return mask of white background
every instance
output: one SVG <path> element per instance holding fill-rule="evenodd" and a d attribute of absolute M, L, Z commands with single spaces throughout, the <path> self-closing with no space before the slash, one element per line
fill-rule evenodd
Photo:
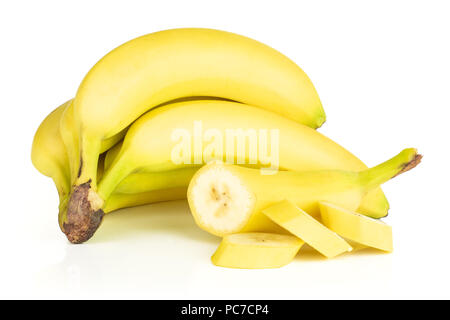
<path fill-rule="evenodd" d="M 3 1 L 0 5 L 0 100 L 2 149 L 1 153 L 0 270 L 0 298 L 246 298 L 251 299 L 350 298 L 450 298 L 448 288 L 450 284 L 449 230 L 450 226 L 448 162 L 449 158 L 450 21 L 448 1 L 178 1 Z M 306 71 L 317 88 L 327 114 L 327 122 L 320 131 L 352 151 L 369 165 L 374 165 L 394 155 L 405 147 L 416 147 L 425 157 L 419 167 L 383 186 L 392 206 L 387 222 L 393 225 L 395 253 L 389 255 L 367 250 L 328 261 L 311 251 L 302 252 L 291 265 L 276 270 L 234 270 L 214 267 L 209 259 L 220 240 L 195 227 L 185 202 L 165 203 L 121 211 L 107 216 L 101 228 L 92 240 L 83 245 L 70 245 L 57 226 L 57 195 L 51 180 L 41 175 L 31 166 L 30 155 L 32 138 L 41 120 L 53 109 L 74 95 L 83 76 L 95 62 L 110 50 L 124 42 L 140 35 L 172 27 L 209 27 L 240 33 L 268 44 L 290 57 Z"/>

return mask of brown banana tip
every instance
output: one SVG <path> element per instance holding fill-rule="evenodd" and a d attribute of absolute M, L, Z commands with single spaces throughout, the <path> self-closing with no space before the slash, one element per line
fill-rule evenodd
<path fill-rule="evenodd" d="M 418 165 L 423 157 L 423 155 L 419 154 L 416 153 L 413 159 L 407 163 L 403 164 L 403 166 L 400 172 L 398 172 L 396 176 L 408 171 L 412 169 Z"/>
<path fill-rule="evenodd" d="M 85 242 L 91 238 L 100 225 L 103 219 L 104 213 L 102 209 L 98 208 L 96 204 L 91 199 L 90 194 L 92 193 L 90 184 L 90 180 L 89 182 L 74 187 L 73 191 L 68 204 L 66 218 L 63 224 L 63 230 L 67 238 L 71 243 L 78 244 Z"/>

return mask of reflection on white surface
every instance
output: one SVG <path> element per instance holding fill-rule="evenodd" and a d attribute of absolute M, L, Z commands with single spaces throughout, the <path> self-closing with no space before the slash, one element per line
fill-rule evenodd
<path fill-rule="evenodd" d="M 44 268 L 38 275 L 37 286 L 72 294 L 111 293 L 119 292 L 124 293 L 151 292 L 164 294 L 176 287 L 182 286 L 196 265 L 191 262 L 197 258 L 207 264 L 210 256 L 219 242 L 219 238 L 210 235 L 197 228 L 189 212 L 186 201 L 176 201 L 120 210 L 106 216 L 102 225 L 95 235 L 88 243 L 80 245 L 66 244 L 66 252 L 64 258 L 61 262 Z"/>
<path fill-rule="evenodd" d="M 248 297 L 250 291 L 252 297 L 288 298 L 293 295 L 305 298 L 323 296 L 323 287 L 332 285 L 359 288 L 362 284 L 388 288 L 391 279 L 392 269 L 392 255 L 382 254 L 374 250 L 366 249 L 331 260 L 327 260 L 308 246 L 304 247 L 293 263 L 281 269 L 261 270 L 242 270 L 221 268 L 213 266 L 210 261 L 210 257 L 221 240 L 201 230 L 195 225 L 185 201 L 175 201 L 121 210 L 106 216 L 104 222 L 94 237 L 88 243 L 81 245 L 73 245 L 66 243 L 64 258 L 58 263 L 44 267 L 37 275 L 36 285 L 38 290 L 47 292 L 50 296 L 89 297 L 103 296 L 110 297 L 179 298 L 212 298 L 209 293 L 214 286 L 215 298 Z"/>
<path fill-rule="evenodd" d="M 12 226 L 0 235 L 4 236 L 2 256 L 4 262 L 0 267 L 1 297 L 34 298 L 126 298 L 220 299 L 241 298 L 250 299 L 353 298 L 432 297 L 437 283 L 445 287 L 449 280 L 441 275 L 447 274 L 449 264 L 444 255 L 446 224 L 437 224 L 432 220 L 416 219 L 420 212 L 426 212 L 426 207 L 418 208 L 416 204 L 408 202 L 409 196 L 404 194 L 405 199 L 400 199 L 403 206 L 396 205 L 388 222 L 394 226 L 394 254 L 386 254 L 368 249 L 340 256 L 335 259 L 327 260 L 306 245 L 293 262 L 281 269 L 259 270 L 243 270 L 220 268 L 212 265 L 210 257 L 221 240 L 199 229 L 195 224 L 185 201 L 168 202 L 121 210 L 106 216 L 104 222 L 94 237 L 84 245 L 70 245 L 57 226 L 54 199 L 37 198 L 32 202 L 39 211 L 24 208 L 22 212 L 31 212 L 24 216 L 7 216 L 5 224 Z M 427 235 L 426 242 L 416 232 L 425 226 L 436 231 Z M 387 190 L 393 194 L 398 194 L 402 197 L 400 184 L 397 190 Z"/>

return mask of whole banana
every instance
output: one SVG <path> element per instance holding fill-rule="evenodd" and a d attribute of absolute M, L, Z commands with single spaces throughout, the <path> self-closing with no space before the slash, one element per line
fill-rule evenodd
<path fill-rule="evenodd" d="M 226 130 L 253 129 L 279 129 L 279 161 L 281 170 L 344 169 L 358 171 L 366 168 L 364 164 L 349 152 L 329 139 L 312 129 L 281 116 L 255 107 L 228 101 L 189 101 L 165 106 L 149 112 L 136 121 L 128 130 L 121 147 L 114 159 L 107 161 L 108 167 L 98 186 L 97 192 L 85 184 L 80 190 L 84 205 L 76 207 L 79 215 L 95 215 L 103 214 L 103 209 L 112 193 L 119 189 L 121 193 L 132 193 L 152 189 L 155 182 L 160 189 L 162 186 L 155 177 L 155 173 L 167 171 L 174 175 L 181 174 L 187 183 L 199 164 L 175 164 L 172 160 L 172 155 L 174 143 L 171 139 L 173 131 L 177 129 L 182 129 L 192 133 L 194 122 L 201 118 L 204 131 L 210 129 L 217 130 L 225 135 Z M 373 212 L 385 213 L 386 201 L 382 193 L 371 204 Z M 86 237 L 71 233 L 70 229 L 65 231 L 69 239 L 74 242 L 87 241 Z M 201 150 L 195 150 L 193 145 L 190 151 L 193 158 L 203 158 L 207 145 Z M 133 179 L 133 183 L 128 183 L 128 188 L 136 188 L 131 191 L 120 187 L 128 178 Z M 163 181 L 171 181 L 165 177 L 160 176 Z"/>
<path fill-rule="evenodd" d="M 112 51 L 100 60 L 88 73 L 80 85 L 73 103 L 73 114 L 79 142 L 78 151 L 69 152 L 72 173 L 76 175 L 75 188 L 69 208 L 77 208 L 82 199 L 92 195 L 87 189 L 97 190 L 96 172 L 102 141 L 117 135 L 146 111 L 162 103 L 175 99 L 188 96 L 215 96 L 245 103 L 273 111 L 301 123 L 317 128 L 325 121 L 325 115 L 316 91 L 306 74 L 292 61 L 277 51 L 256 41 L 236 34 L 210 29 L 174 29 L 146 35 L 130 41 Z M 68 215 L 67 225 L 74 237 L 82 239 L 87 237 L 87 233 L 98 227 L 100 212 L 92 216 L 79 215 L 72 211 Z M 86 225 L 90 226 L 77 231 L 77 226 Z"/>

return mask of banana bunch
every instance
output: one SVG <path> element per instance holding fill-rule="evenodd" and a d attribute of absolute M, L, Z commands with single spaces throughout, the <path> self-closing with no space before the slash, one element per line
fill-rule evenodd
<path fill-rule="evenodd" d="M 235 250 L 245 255 L 263 242 L 256 265 L 267 266 L 264 257 L 275 256 L 280 249 L 285 260 L 292 258 L 305 241 L 287 234 L 285 225 L 264 210 L 281 201 L 288 200 L 295 210 L 303 210 L 317 219 L 323 207 L 330 203 L 375 219 L 386 217 L 389 205 L 379 185 L 418 163 L 421 159 L 414 149 L 409 149 L 382 165 L 369 169 L 353 154 L 315 130 L 325 122 L 325 114 L 316 90 L 307 75 L 290 59 L 268 46 L 240 35 L 217 30 L 192 28 L 167 30 L 146 35 L 132 40 L 111 51 L 96 63 L 82 81 L 74 98 L 60 106 L 44 119 L 35 135 L 32 148 L 32 162 L 41 173 L 52 178 L 59 194 L 59 225 L 71 243 L 81 243 L 90 239 L 100 225 L 105 214 L 121 208 L 161 201 L 188 198 L 194 218 L 201 228 L 224 237 L 223 245 L 214 259 L 227 266 Z M 231 132 L 245 134 L 237 148 L 241 153 L 223 154 L 219 149 L 236 150 L 221 139 Z M 259 133 L 259 151 L 251 147 L 255 132 Z M 235 232 L 250 232 L 241 236 L 231 237 Z M 339 211 L 334 207 L 326 207 L 328 212 Z M 238 165 L 218 163 L 217 160 Z M 282 265 L 284 260 L 274 265 Z"/>

